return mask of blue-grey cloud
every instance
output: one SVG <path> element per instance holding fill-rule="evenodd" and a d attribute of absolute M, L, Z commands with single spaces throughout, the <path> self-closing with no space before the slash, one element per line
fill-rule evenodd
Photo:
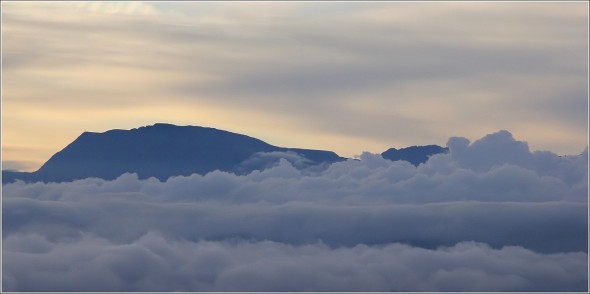
<path fill-rule="evenodd" d="M 258 154 L 245 163 L 267 166 L 265 170 L 243 175 L 222 172 L 171 178 L 163 183 L 154 178 L 139 181 L 135 174 L 126 174 L 112 181 L 88 179 L 65 183 L 14 183 L 3 186 L 4 281 L 6 289 L 22 291 L 156 290 L 167 291 L 293 290 L 410 291 L 549 291 L 584 290 L 587 283 L 588 154 L 563 157 L 547 151 L 531 153 L 526 142 L 517 141 L 507 131 L 500 131 L 471 143 L 466 138 L 451 138 L 448 143 L 450 153 L 436 155 L 417 167 L 403 161 L 392 162 L 370 153 L 363 154 L 360 159 L 336 163 L 322 169 L 306 170 L 304 161 L 295 154 Z"/>
<path fill-rule="evenodd" d="M 267 241 L 253 242 L 231 240 L 220 242 L 202 241 L 194 242 L 170 239 L 156 233 L 150 232 L 127 244 L 113 243 L 107 239 L 86 235 L 75 241 L 52 242 L 34 234 L 9 236 L 5 241 L 4 265 L 10 270 L 4 273 L 4 290 L 13 291 L 272 291 L 482 291 L 584 291 L 587 286 L 587 254 L 580 252 L 552 254 L 540 254 L 521 247 L 509 246 L 495 250 L 482 243 L 465 242 L 452 246 L 429 250 L 396 243 L 383 246 L 360 245 L 334 248 L 318 243 L 297 246 Z"/>
<path fill-rule="evenodd" d="M 263 170 L 281 164 L 280 160 L 285 160 L 292 166 L 300 170 L 313 166 L 314 162 L 292 151 L 280 152 L 282 151 L 276 151 L 274 152 L 262 152 L 256 153 L 249 158 L 245 160 L 241 163 L 235 168 L 237 173 L 242 173 L 254 170 Z M 318 167 L 319 170 L 322 166 Z"/>
<path fill-rule="evenodd" d="M 230 204 L 199 202 L 188 203 L 184 202 L 158 203 L 139 193 L 120 192 L 90 196 L 105 199 L 78 201 L 44 201 L 25 199 L 7 199 L 4 204 L 5 210 L 4 234 L 8 236 L 17 233 L 37 233 L 51 240 L 78 239 L 84 231 L 121 243 L 131 242 L 152 229 L 171 237 L 193 240 L 223 240 L 229 238 L 241 238 L 249 240 L 269 240 L 292 244 L 301 244 L 320 241 L 332 246 L 353 246 L 357 244 L 382 244 L 401 242 L 428 248 L 451 245 L 463 241 L 472 241 L 484 242 L 496 248 L 506 245 L 518 245 L 542 252 L 587 251 L 587 207 L 585 203 L 550 202 L 536 203 L 511 203 L 453 202 L 441 204 L 364 204 L 360 204 L 314 203 L 290 202 L 286 204 Z"/>

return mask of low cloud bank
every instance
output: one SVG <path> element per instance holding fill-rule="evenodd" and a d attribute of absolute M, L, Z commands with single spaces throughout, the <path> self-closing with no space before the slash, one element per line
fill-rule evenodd
<path fill-rule="evenodd" d="M 436 155 L 418 167 L 402 161 L 393 162 L 365 152 L 360 159 L 340 162 L 321 169 L 306 169 L 304 160 L 292 153 L 277 161 L 281 154 L 261 154 L 246 163 L 270 168 L 245 175 L 215 172 L 202 176 L 176 177 L 162 183 L 155 179 L 139 180 L 136 175 L 126 174 L 112 181 L 88 179 L 65 183 L 14 183 L 3 186 L 4 278 L 5 290 L 24 291 L 241 291 L 505 291 L 584 291 L 587 286 L 588 150 L 577 156 L 560 157 L 550 152 L 530 152 L 526 143 L 514 140 L 509 132 L 501 131 L 471 143 L 463 138 L 450 138 L 449 153 Z"/>
<path fill-rule="evenodd" d="M 347 205 L 293 202 L 279 205 L 269 203 L 231 204 L 194 202 L 190 203 L 160 203 L 142 200 L 148 198 L 140 194 L 120 193 L 98 200 L 80 202 L 64 201 L 42 201 L 26 199 L 4 199 L 4 236 L 19 233 L 34 233 L 55 241 L 78 239 L 85 233 L 91 233 L 121 244 L 132 242 L 149 231 L 157 231 L 170 238 L 192 240 L 224 240 L 230 238 L 238 238 L 257 241 L 268 240 L 297 245 L 321 241 L 331 246 L 353 246 L 359 244 L 384 244 L 399 242 L 427 248 L 452 245 L 462 241 L 473 241 L 484 242 L 496 248 L 507 245 L 516 245 L 547 253 L 574 251 L 587 251 L 587 204 L 566 202 L 514 203 L 456 202 L 412 205 Z"/>
<path fill-rule="evenodd" d="M 176 291 L 480 291 L 584 291 L 587 283 L 587 255 L 583 253 L 540 254 L 520 247 L 508 247 L 493 249 L 482 243 L 464 242 L 453 246 L 429 250 L 401 244 L 390 244 L 383 246 L 360 246 L 332 248 L 320 243 L 297 246 L 267 241 L 258 242 L 230 241 L 221 242 L 172 240 L 155 233 L 148 233 L 130 244 L 115 244 L 105 239 L 87 235 L 75 242 L 51 242 L 38 235 L 12 235 L 5 240 L 5 267 L 11 270 L 4 274 L 5 290 L 36 291 Z"/>

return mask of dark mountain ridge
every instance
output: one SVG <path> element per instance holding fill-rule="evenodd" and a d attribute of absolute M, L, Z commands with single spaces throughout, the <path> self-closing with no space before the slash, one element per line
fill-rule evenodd
<path fill-rule="evenodd" d="M 137 173 L 140 178 L 156 177 L 161 180 L 165 180 L 172 176 L 189 175 L 194 173 L 203 174 L 216 170 L 233 172 L 238 165 L 257 153 L 278 152 L 292 152 L 307 159 L 312 164 L 332 163 L 346 159 L 330 151 L 277 147 L 255 138 L 212 128 L 192 126 L 180 126 L 159 123 L 154 125 L 128 130 L 110 130 L 103 133 L 85 132 L 62 150 L 53 155 L 40 169 L 32 173 L 12 172 L 3 172 L 3 183 L 10 182 L 17 178 L 27 181 L 43 181 L 56 182 L 95 177 L 111 180 L 125 173 Z"/>
<path fill-rule="evenodd" d="M 394 161 L 400 160 L 404 160 L 409 162 L 416 166 L 427 161 L 430 156 L 441 153 L 446 153 L 449 151 L 448 148 L 435 145 L 427 145 L 425 146 L 413 146 L 401 149 L 391 148 L 381 154 L 383 158 L 388 159 Z"/>
<path fill-rule="evenodd" d="M 157 123 L 157 124 L 129 130 L 114 129 L 101 133 L 85 132 L 62 150 L 53 155 L 39 170 L 30 173 L 26 172 L 2 171 L 2 183 L 8 183 L 19 179 L 29 182 L 39 181 L 50 182 L 57 182 L 96 177 L 108 180 L 112 180 L 125 173 L 136 173 L 139 178 L 155 177 L 163 181 L 172 176 L 184 176 L 196 173 L 202 175 L 215 170 L 238 173 L 245 173 L 271 166 L 281 158 L 300 158 L 297 168 L 329 164 L 347 159 L 331 151 L 278 147 L 248 136 L 212 128 L 193 126 L 178 126 L 170 124 Z M 425 161 L 432 154 L 443 152 L 446 148 L 432 145 L 413 147 L 397 150 L 393 148 L 383 153 L 384 158 L 395 160 L 407 160 L 416 165 Z M 245 164 L 252 162 L 253 158 L 259 160 L 255 166 Z M 273 156 L 259 156 L 264 154 Z"/>

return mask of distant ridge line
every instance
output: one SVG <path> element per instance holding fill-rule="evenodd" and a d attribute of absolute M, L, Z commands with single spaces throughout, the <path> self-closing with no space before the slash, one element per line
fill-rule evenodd
<path fill-rule="evenodd" d="M 36 171 L 30 172 L 2 171 L 2 184 L 9 183 L 18 179 L 28 182 L 60 182 L 95 177 L 107 180 L 112 180 L 125 173 L 136 173 L 139 178 L 155 177 L 163 182 L 173 176 L 186 176 L 196 173 L 202 175 L 217 170 L 239 174 L 243 174 L 272 167 L 281 159 L 289 160 L 294 167 L 302 169 L 313 167 L 324 167 L 336 162 L 348 160 L 332 151 L 297 148 L 277 147 L 256 138 L 241 134 L 209 127 L 193 126 L 179 126 L 167 123 L 155 123 L 154 125 L 144 126 L 128 130 L 114 129 L 103 132 L 84 132 L 64 148 L 55 154 Z M 393 160 L 405 160 L 415 165 L 425 162 L 431 155 L 448 151 L 447 149 L 436 145 L 416 146 L 399 149 L 392 148 L 382 153 L 383 158 Z"/>

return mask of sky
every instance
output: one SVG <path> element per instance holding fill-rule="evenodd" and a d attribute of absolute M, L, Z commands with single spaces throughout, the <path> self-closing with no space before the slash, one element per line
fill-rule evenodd
<path fill-rule="evenodd" d="M 392 147 L 446 143 L 449 137 L 460 136 L 473 140 L 500 130 L 508 130 L 518 139 L 526 140 L 532 150 L 550 150 L 558 154 L 580 154 L 588 144 L 588 6 L 587 2 L 419 2 L 336 2 L 176 2 L 30 2 L 20 3 L 2 1 L 2 169 L 34 170 L 85 131 L 103 132 L 112 129 L 129 129 L 159 122 L 213 127 L 252 136 L 278 146 L 331 150 L 348 158 L 366 151 L 380 153 Z"/>

